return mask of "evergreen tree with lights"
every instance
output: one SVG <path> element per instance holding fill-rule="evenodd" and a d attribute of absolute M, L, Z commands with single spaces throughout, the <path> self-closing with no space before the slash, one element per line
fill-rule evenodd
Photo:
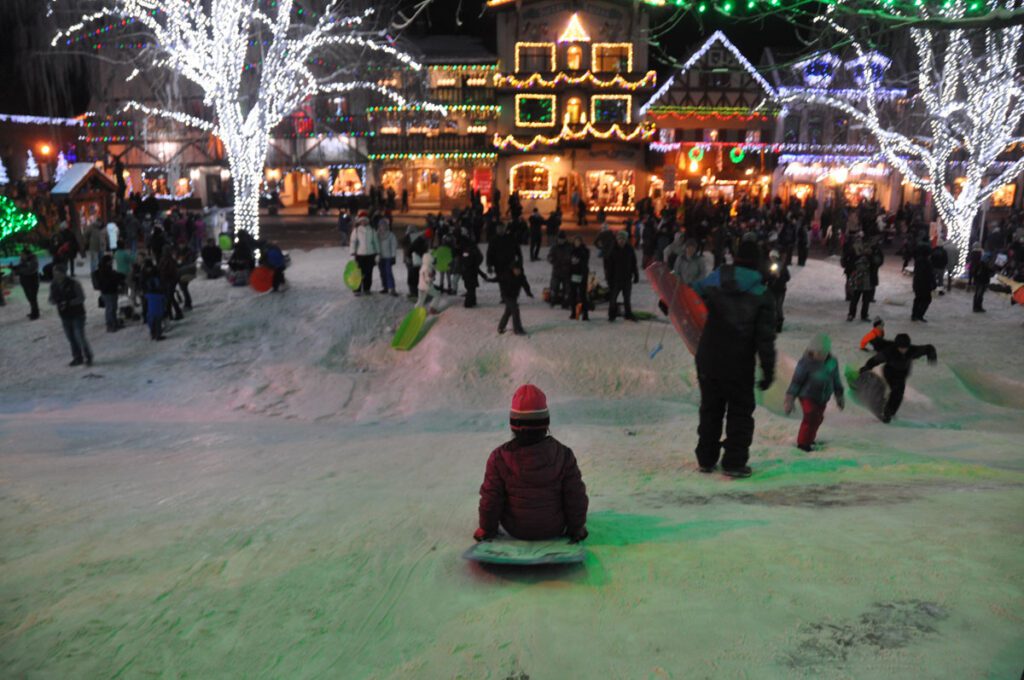
<path fill-rule="evenodd" d="M 31 150 L 28 150 L 25 171 L 25 178 L 30 180 L 39 179 L 40 173 L 37 163 Z"/>
<path fill-rule="evenodd" d="M 975 218 L 998 187 L 1015 180 L 1024 169 L 1024 157 L 1006 158 L 1014 147 L 1024 141 L 1019 131 L 1024 120 L 1024 82 L 1020 76 L 1023 26 L 1015 25 L 977 29 L 945 28 L 968 17 L 978 3 L 950 0 L 938 6 L 925 3 L 910 8 L 921 21 L 909 29 L 915 63 L 918 91 L 908 115 L 889 121 L 880 112 L 874 57 L 850 29 L 841 24 L 842 12 L 825 10 L 818 22 L 832 27 L 858 51 L 859 76 L 865 95 L 858 103 L 812 88 L 795 91 L 781 98 L 783 104 L 799 102 L 823 105 L 837 109 L 865 127 L 876 140 L 886 161 L 914 185 L 929 192 L 950 239 L 957 245 L 961 258 L 955 271 L 964 272 Z M 1016 14 L 1024 4 L 1019 0 L 1004 0 L 986 4 L 991 13 Z M 890 0 L 878 0 L 877 4 L 890 13 L 897 11 Z M 858 4 L 849 0 L 839 5 Z"/>
<path fill-rule="evenodd" d="M 219 0 L 197 3 L 180 0 L 158 3 L 147 0 L 97 0 L 97 10 L 80 17 L 75 24 L 58 32 L 51 42 L 54 48 L 106 21 L 114 26 L 127 26 L 133 36 L 146 35 L 146 46 L 132 61 L 135 68 L 130 79 L 142 69 L 162 70 L 191 82 L 201 90 L 208 114 L 201 117 L 180 111 L 159 109 L 131 101 L 124 107 L 151 116 L 160 116 L 211 132 L 222 140 L 233 179 L 235 226 L 259 237 L 258 208 L 261 182 L 272 129 L 311 96 L 372 89 L 403 106 L 410 103 L 394 88 L 361 79 L 368 54 L 385 58 L 419 71 L 423 66 L 387 42 L 384 31 L 371 29 L 368 25 L 375 12 L 372 8 L 347 17 L 339 0 Z M 55 0 L 50 6 L 80 6 L 70 0 Z M 333 68 L 321 64 L 328 61 L 339 65 Z"/>
<path fill-rule="evenodd" d="M 68 163 L 62 150 L 58 154 L 54 176 L 54 183 L 59 182 L 68 169 Z"/>
<path fill-rule="evenodd" d="M 7 170 L 2 158 L 0 158 L 0 186 L 4 186 L 9 184 L 10 180 L 8 175 Z"/>

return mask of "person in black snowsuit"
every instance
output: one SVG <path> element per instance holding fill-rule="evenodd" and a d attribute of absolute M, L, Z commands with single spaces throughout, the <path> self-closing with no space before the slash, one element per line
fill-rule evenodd
<path fill-rule="evenodd" d="M 947 251 L 944 246 L 940 243 L 933 248 L 930 255 L 930 259 L 933 270 L 936 286 L 939 290 L 940 295 L 944 295 L 943 286 L 943 278 L 945 274 L 949 260 L 949 256 Z"/>
<path fill-rule="evenodd" d="M 544 219 L 540 214 L 537 208 L 534 208 L 532 213 L 529 218 L 529 245 L 530 261 L 536 261 L 540 259 L 539 255 L 542 243 L 544 223 Z"/>
<path fill-rule="evenodd" d="M 616 245 L 606 257 L 606 269 L 608 274 L 609 292 L 609 321 L 614 322 L 618 315 L 618 307 L 617 298 L 621 292 L 623 298 L 624 318 L 631 321 L 637 321 L 631 310 L 631 292 L 632 284 L 639 283 L 639 272 L 634 249 L 627 243 L 627 236 L 625 231 L 618 231 L 616 235 Z"/>
<path fill-rule="evenodd" d="M 931 344 L 916 346 L 911 344 L 911 340 L 908 334 L 898 334 L 892 342 L 881 338 L 876 339 L 871 343 L 877 353 L 858 371 L 862 374 L 879 365 L 883 365 L 883 375 L 890 388 L 889 396 L 882 415 L 883 422 L 889 423 L 897 412 L 902 402 L 907 379 L 910 375 L 913 361 L 926 355 L 930 364 L 937 362 L 937 352 Z"/>
<path fill-rule="evenodd" d="M 498 273 L 498 279 L 502 302 L 506 305 L 498 327 L 499 334 L 504 333 L 509 319 L 512 320 L 514 335 L 526 335 L 521 320 L 518 303 L 519 292 L 524 290 L 528 297 L 534 297 L 520 265 L 516 263 Z"/>
<path fill-rule="evenodd" d="M 917 246 L 915 250 L 915 261 L 913 279 L 913 288 L 914 296 L 911 319 L 913 321 L 926 322 L 925 315 L 931 302 L 932 292 L 936 287 L 934 272 L 931 261 L 931 250 L 926 242 Z"/>
<path fill-rule="evenodd" d="M 798 260 L 797 263 L 799 267 L 804 267 L 808 258 L 809 252 L 809 236 L 806 221 L 801 220 L 797 228 L 796 240 L 797 256 Z"/>
<path fill-rule="evenodd" d="M 116 332 L 119 328 L 117 316 L 117 307 L 118 297 L 126 276 L 114 270 L 111 256 L 107 254 L 102 257 L 96 275 L 96 281 L 105 313 L 106 332 Z"/>
<path fill-rule="evenodd" d="M 549 286 L 549 303 L 552 307 L 557 304 L 564 307 L 568 306 L 568 294 L 570 271 L 570 261 L 572 248 L 569 244 L 564 234 L 559 234 L 556 243 L 549 250 L 547 261 L 552 264 L 552 269 Z"/>
<path fill-rule="evenodd" d="M 561 230 L 562 218 L 561 208 L 557 207 L 549 215 L 546 222 L 546 226 L 548 239 L 548 244 L 549 248 L 554 245 L 556 239 Z"/>
<path fill-rule="evenodd" d="M 38 259 L 28 246 L 25 246 L 20 256 L 19 262 L 12 267 L 12 273 L 17 275 L 30 307 L 29 319 L 34 320 L 39 319 L 38 292 L 40 283 Z"/>
<path fill-rule="evenodd" d="M 696 454 L 701 472 L 711 473 L 721 457 L 722 472 L 732 477 L 748 477 L 752 472 L 747 465 L 754 429 L 754 409 L 755 357 L 761 361 L 762 377 L 757 386 L 763 391 L 769 388 L 775 376 L 775 303 L 757 271 L 759 252 L 756 242 L 744 241 L 738 246 L 735 265 L 723 265 L 692 287 L 704 298 L 709 314 L 696 352 L 696 363 L 701 394 L 700 417 Z M 727 438 L 720 442 L 724 417 Z"/>
<path fill-rule="evenodd" d="M 579 317 L 585 321 L 589 321 L 588 281 L 589 277 L 589 250 L 585 245 L 582 237 L 577 235 L 573 240 L 572 248 L 570 252 L 569 301 L 571 312 L 570 320 L 578 318 L 577 307 L 579 307 Z"/>
<path fill-rule="evenodd" d="M 486 278 L 480 268 L 483 262 L 483 256 L 477 244 L 471 238 L 460 238 L 459 243 L 458 256 L 463 283 L 466 289 L 464 308 L 472 308 L 477 305 L 476 290 L 479 286 L 479 278 Z"/>

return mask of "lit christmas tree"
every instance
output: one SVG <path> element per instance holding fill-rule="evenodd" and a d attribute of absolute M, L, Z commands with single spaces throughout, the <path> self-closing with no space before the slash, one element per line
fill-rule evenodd
<path fill-rule="evenodd" d="M 99 20 L 113 21 L 112 26 L 128 26 L 134 40 L 141 40 L 147 46 L 132 63 L 136 68 L 129 80 L 143 69 L 168 72 L 188 80 L 203 91 L 204 103 L 211 113 L 208 119 L 180 112 L 156 109 L 134 101 L 125 106 L 151 116 L 161 116 L 214 133 L 224 144 L 233 181 L 235 226 L 259 236 L 258 210 L 260 189 L 272 129 L 311 96 L 365 89 L 379 92 L 402 106 L 409 102 L 392 87 L 361 79 L 367 54 L 383 55 L 418 71 L 423 67 L 388 43 L 385 33 L 362 26 L 374 12 L 372 8 L 356 16 L 343 16 L 338 0 L 312 2 L 243 0 L 217 0 L 213 2 L 154 2 L 150 0 L 103 0 L 98 10 L 81 17 L 75 25 L 57 33 L 51 43 L 55 47 L 95 28 Z M 320 65 L 329 60 L 338 66 Z"/>
<path fill-rule="evenodd" d="M 0 195 L 0 241 L 16 233 L 31 230 L 37 225 L 38 220 L 35 214 L 19 209 L 10 199 L 5 196 Z"/>
<path fill-rule="evenodd" d="M 55 183 L 60 181 L 63 176 L 68 169 L 68 164 L 63 151 L 59 151 L 54 176 Z"/>
<path fill-rule="evenodd" d="M 32 151 L 28 149 L 27 156 L 27 160 L 25 170 L 25 179 L 38 179 L 40 175 L 40 172 Z"/>
<path fill-rule="evenodd" d="M 2 158 L 0 158 L 0 187 L 8 184 L 10 182 L 6 167 L 3 162 Z"/>

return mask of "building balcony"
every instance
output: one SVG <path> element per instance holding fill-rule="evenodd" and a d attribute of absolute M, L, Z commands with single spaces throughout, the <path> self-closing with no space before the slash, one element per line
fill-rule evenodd
<path fill-rule="evenodd" d="M 483 134 L 464 135 L 448 134 L 441 134 L 436 136 L 416 135 L 378 135 L 368 140 L 368 153 L 372 155 L 390 154 L 472 153 L 494 153 L 491 136 Z"/>

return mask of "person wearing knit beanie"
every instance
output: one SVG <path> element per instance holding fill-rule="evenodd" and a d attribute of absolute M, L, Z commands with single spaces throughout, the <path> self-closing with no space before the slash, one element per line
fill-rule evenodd
<path fill-rule="evenodd" d="M 834 394 L 838 406 L 841 410 L 845 407 L 844 390 L 840 376 L 838 362 L 831 354 L 831 340 L 828 335 L 819 333 L 812 338 L 803 357 L 798 362 L 784 400 L 784 412 L 788 415 L 793 411 L 795 400 L 799 399 L 803 416 L 797 439 L 797 448 L 810 453 L 815 442 L 818 430 L 824 419 L 824 413 L 828 402 Z"/>
<path fill-rule="evenodd" d="M 524 540 L 547 540 L 565 536 L 573 543 L 587 538 L 586 516 L 589 503 L 584 482 L 572 450 L 549 434 L 550 417 L 546 395 L 536 385 L 526 384 L 519 387 L 513 395 L 509 419 L 514 438 L 492 451 L 488 459 L 483 483 L 480 489 L 479 524 L 473 539 L 480 541 L 496 537 L 501 527 L 512 537 Z"/>

